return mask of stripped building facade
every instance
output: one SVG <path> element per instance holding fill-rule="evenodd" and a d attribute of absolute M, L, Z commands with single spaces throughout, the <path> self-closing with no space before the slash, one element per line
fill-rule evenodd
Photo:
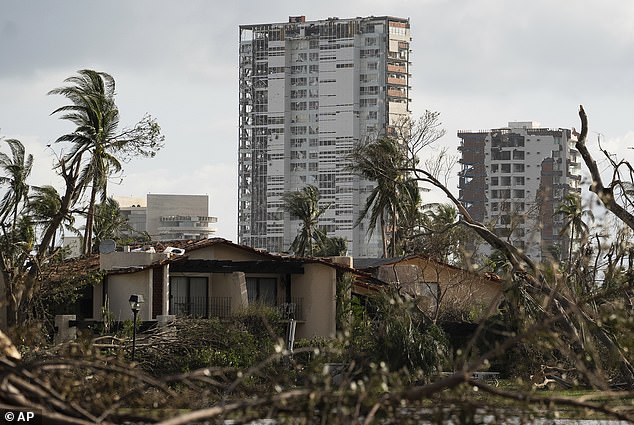
<path fill-rule="evenodd" d="M 474 219 L 491 226 L 495 233 L 523 250 L 533 260 L 539 261 L 559 252 L 566 252 L 570 242 L 562 230 L 564 217 L 556 211 L 568 193 L 580 193 L 581 169 L 579 152 L 575 148 L 576 137 L 567 129 L 557 129 L 539 128 L 535 122 L 510 122 L 508 127 L 479 131 L 459 131 L 461 159 L 461 170 L 459 174 L 459 198 Z M 483 247 L 481 253 L 490 254 L 488 247 Z"/>
<path fill-rule="evenodd" d="M 372 139 L 388 133 L 392 124 L 409 115 L 409 83 L 410 25 L 407 19 L 391 17 L 374 17 L 343 19 L 333 18 L 307 22 L 303 16 L 289 17 L 289 22 L 240 26 L 239 81 L 238 243 L 275 252 L 287 252 L 300 223 L 283 210 L 282 194 L 310 185 L 318 186 L 322 205 L 332 205 L 320 218 L 319 224 L 329 236 L 338 236 L 347 240 L 350 254 L 357 256 L 377 256 L 380 252 L 380 231 L 368 238 L 368 221 L 356 222 L 368 196 L 374 185 L 349 171 L 346 157 L 358 142 Z"/>

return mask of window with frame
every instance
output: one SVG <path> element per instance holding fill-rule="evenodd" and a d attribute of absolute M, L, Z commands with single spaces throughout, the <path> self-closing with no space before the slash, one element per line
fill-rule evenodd
<path fill-rule="evenodd" d="M 207 308 L 208 294 L 208 282 L 206 277 L 170 276 L 170 282 L 169 312 L 173 315 L 182 316 L 207 317 L 208 312 Z"/>
<path fill-rule="evenodd" d="M 275 306 L 277 297 L 277 279 L 269 277 L 246 277 L 247 295 L 249 304 L 253 303 L 257 303 L 270 306 Z"/>

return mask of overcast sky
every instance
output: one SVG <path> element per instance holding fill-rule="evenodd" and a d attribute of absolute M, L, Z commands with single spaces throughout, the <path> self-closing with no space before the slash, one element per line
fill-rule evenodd
<path fill-rule="evenodd" d="M 522 1 L 500 0 L 435 0 L 261 1 L 209 1 L 112 0 L 101 2 L 82 0 L 0 0 L 0 137 L 19 138 L 36 158 L 31 184 L 61 184 L 50 170 L 53 158 L 46 145 L 73 128 L 49 113 L 66 102 L 62 97 L 45 95 L 50 89 L 63 85 L 64 79 L 85 68 L 108 72 L 115 77 L 122 125 L 132 125 L 148 112 L 158 120 L 166 137 L 165 148 L 153 159 L 136 160 L 126 165 L 123 182 L 113 181 L 109 188 L 114 195 L 143 197 L 148 193 L 209 194 L 211 215 L 219 217 L 218 235 L 236 241 L 238 82 L 238 25 L 287 21 L 289 15 L 305 15 L 307 20 L 340 17 L 391 15 L 410 18 L 412 33 L 412 111 L 419 116 L 427 109 L 440 111 L 448 135 L 441 142 L 457 154 L 457 130 L 503 127 L 510 121 L 536 121 L 547 127 L 579 127 L 577 105 L 583 104 L 589 116 L 592 143 L 601 134 L 603 146 L 627 156 L 634 152 L 625 148 L 634 145 L 634 2 L 627 0 L 542 0 Z"/>

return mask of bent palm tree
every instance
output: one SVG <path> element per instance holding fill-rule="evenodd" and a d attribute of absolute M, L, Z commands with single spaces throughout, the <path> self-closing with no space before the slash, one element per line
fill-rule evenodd
<path fill-rule="evenodd" d="M 316 186 L 310 185 L 297 191 L 284 193 L 282 197 L 284 210 L 290 213 L 291 217 L 295 217 L 302 222 L 301 229 L 291 244 L 290 249 L 295 255 L 302 256 L 308 255 L 313 257 L 315 247 L 321 247 L 326 237 L 323 231 L 318 228 L 318 222 L 319 218 L 332 204 L 319 207 L 319 191 Z"/>
<path fill-rule="evenodd" d="M 122 162 L 132 155 L 153 157 L 161 147 L 164 139 L 160 132 L 160 127 L 148 114 L 133 127 L 122 131 L 118 131 L 119 111 L 114 101 L 115 83 L 113 77 L 106 73 L 89 70 L 80 70 L 78 74 L 65 80 L 68 85 L 51 90 L 48 94 L 60 94 L 69 99 L 71 104 L 56 109 L 52 114 L 61 113 L 61 119 L 69 120 L 77 126 L 74 132 L 59 137 L 56 142 L 71 142 L 71 149 L 63 158 L 63 162 L 69 164 L 82 163 L 82 168 L 78 182 L 83 193 L 90 186 L 90 194 L 86 214 L 86 223 L 83 244 L 83 252 L 87 255 L 92 245 L 95 204 L 99 195 L 101 203 L 107 200 L 107 185 L 109 176 L 122 170 Z"/>
<path fill-rule="evenodd" d="M 91 157 L 84 167 L 80 176 L 80 184 L 84 190 L 91 186 L 86 219 L 84 239 L 82 250 L 84 254 L 89 253 L 92 242 L 92 233 L 94 218 L 94 208 L 98 193 L 105 200 L 107 180 L 112 171 L 121 171 L 121 164 L 110 152 L 114 146 L 110 144 L 116 137 L 119 120 L 119 112 L 114 101 L 115 85 L 113 77 L 108 74 L 91 70 L 80 70 L 78 75 L 64 80 L 71 85 L 50 90 L 49 94 L 61 94 L 68 98 L 72 104 L 57 108 L 52 114 L 63 113 L 60 119 L 66 119 L 74 123 L 77 127 L 74 132 L 60 137 L 57 142 L 65 141 L 72 143 L 70 152 L 65 155 L 64 160 L 70 162 L 79 161 L 85 153 Z"/>

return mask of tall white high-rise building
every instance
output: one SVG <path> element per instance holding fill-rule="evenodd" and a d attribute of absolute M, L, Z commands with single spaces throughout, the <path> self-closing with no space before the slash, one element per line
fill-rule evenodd
<path fill-rule="evenodd" d="M 322 204 L 333 204 L 322 216 L 319 223 L 329 236 L 338 236 L 347 239 L 350 254 L 356 256 L 377 256 L 380 252 L 380 231 L 369 239 L 367 219 L 356 225 L 367 196 L 374 186 L 349 171 L 347 156 L 357 143 L 389 133 L 391 125 L 409 113 L 409 83 L 410 27 L 408 19 L 384 16 L 344 19 L 333 18 L 307 22 L 303 16 L 289 18 L 289 22 L 240 26 L 239 43 L 239 140 L 238 235 L 239 243 L 278 252 L 287 251 L 297 232 L 299 223 L 283 211 L 282 194 L 313 184 L 319 188 Z"/>
<path fill-rule="evenodd" d="M 539 261 L 559 252 L 566 252 L 571 241 L 561 232 L 565 217 L 557 212 L 567 193 L 580 193 L 581 170 L 580 155 L 575 148 L 576 137 L 567 129 L 555 129 L 541 128 L 535 122 L 509 122 L 508 127 L 479 131 L 460 131 L 457 136 L 461 139 L 459 150 L 462 154 L 459 187 L 459 198 L 474 219 L 491 226 L 497 235 L 507 239 L 534 260 Z M 490 253 L 488 247 L 484 247 L 482 253 Z"/>

